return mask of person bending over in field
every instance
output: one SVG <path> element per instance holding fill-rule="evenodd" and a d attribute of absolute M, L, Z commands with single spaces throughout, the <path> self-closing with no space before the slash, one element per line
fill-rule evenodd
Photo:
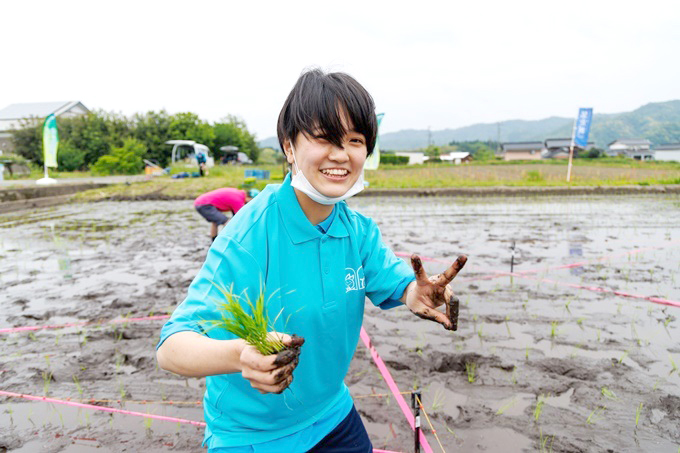
<path fill-rule="evenodd" d="M 210 230 L 210 236 L 213 242 L 218 235 L 218 227 L 227 223 L 229 219 L 222 213 L 230 211 L 234 215 L 247 203 L 253 199 L 260 191 L 256 189 L 249 189 L 248 191 L 232 188 L 221 188 L 203 194 L 196 198 L 194 202 L 194 206 L 201 216 L 211 223 Z"/>
<path fill-rule="evenodd" d="M 456 328 L 458 304 L 448 285 L 464 265 L 467 257 L 461 255 L 445 273 L 428 278 L 417 255 L 412 257 L 413 270 L 384 244 L 375 221 L 349 208 L 344 200 L 363 189 L 363 163 L 376 144 L 377 125 L 373 99 L 350 75 L 311 70 L 301 75 L 285 102 L 279 116 L 277 132 L 283 152 L 292 169 L 281 185 L 269 185 L 255 200 L 240 210 L 211 246 L 206 261 L 189 288 L 186 298 L 162 329 L 156 353 L 161 368 L 184 376 L 207 377 L 204 399 L 205 432 L 204 445 L 213 453 L 270 452 L 372 452 L 371 442 L 343 381 L 357 345 L 364 311 L 365 296 L 383 310 L 404 305 L 421 318 L 437 322 L 450 331 Z M 279 354 L 262 355 L 252 346 L 223 329 L 206 329 L 202 321 L 221 317 L 215 303 L 224 299 L 217 286 L 255 301 L 262 288 L 269 313 L 280 314 L 273 323 L 271 335 L 278 335 L 286 346 L 300 350 L 299 356 L 286 349 Z M 446 314 L 435 308 L 446 305 Z M 303 339 L 278 332 L 300 335 Z"/>

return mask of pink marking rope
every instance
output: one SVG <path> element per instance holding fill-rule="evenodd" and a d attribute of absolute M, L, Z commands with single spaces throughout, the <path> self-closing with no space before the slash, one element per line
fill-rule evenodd
<path fill-rule="evenodd" d="M 159 420 L 172 422 L 189 424 L 197 426 L 206 426 L 205 422 L 201 422 L 173 417 L 150 414 L 113 408 L 104 406 L 100 406 L 74 402 L 57 399 L 10 392 L 0 390 L 0 395 L 37 401 L 52 403 L 87 409 L 137 416 Z"/>
<path fill-rule="evenodd" d="M 540 278 L 514 273 L 507 273 L 506 275 L 511 276 L 554 284 L 579 289 L 602 293 L 606 293 L 628 298 L 632 298 L 646 300 L 654 303 L 678 307 L 680 307 L 680 301 L 675 301 L 651 296 L 647 296 L 628 293 L 607 288 L 580 285 L 571 283 L 567 283 L 545 278 Z"/>
<path fill-rule="evenodd" d="M 5 328 L 0 329 L 0 334 L 4 334 L 28 331 L 35 331 L 49 329 L 60 329 L 72 327 L 93 326 L 112 324 L 120 324 L 168 319 L 171 315 L 155 315 L 157 316 L 152 316 L 132 318 L 125 318 L 103 321 L 87 321 L 77 322 L 55 325 L 24 326 Z"/>
<path fill-rule="evenodd" d="M 375 363 L 405 416 L 412 429 L 415 429 L 414 416 L 399 390 L 388 369 L 375 349 L 372 345 L 370 338 L 364 328 L 362 327 L 360 332 L 360 336 L 363 342 L 370 352 Z M 420 432 L 420 441 L 422 449 L 426 453 L 434 453 L 428 442 L 422 430 Z"/>
<path fill-rule="evenodd" d="M 81 408 L 120 414 L 129 415 L 153 419 L 178 423 L 189 424 L 196 426 L 206 426 L 205 422 L 184 419 L 173 417 L 150 414 L 107 407 L 80 403 L 57 399 L 10 392 L 0 390 L 0 395 L 16 398 L 20 398 L 30 400 L 64 405 Z M 373 453 L 400 453 L 393 451 L 374 449 Z M 87 440 L 96 440 L 94 439 L 84 439 Z"/>
<path fill-rule="evenodd" d="M 514 272 L 517 274 L 531 274 L 555 270 L 582 267 L 592 263 L 618 257 L 632 255 L 649 251 L 663 249 L 671 245 L 675 245 L 680 244 L 680 240 L 676 240 L 662 246 L 655 246 L 640 248 L 625 252 L 610 254 L 584 261 L 561 265 L 551 266 L 544 268 L 537 268 L 519 271 Z M 492 279 L 509 275 L 509 273 L 504 271 L 496 270 L 491 274 L 478 277 L 472 277 L 456 280 L 462 282 L 467 282 L 471 281 Z M 435 262 L 448 265 L 452 265 L 453 261 L 428 257 L 417 255 L 424 261 Z M 410 258 L 411 253 L 403 252 L 395 252 L 395 256 Z"/>

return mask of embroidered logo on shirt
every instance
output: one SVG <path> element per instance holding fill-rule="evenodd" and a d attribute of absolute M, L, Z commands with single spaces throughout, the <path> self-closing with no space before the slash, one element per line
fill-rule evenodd
<path fill-rule="evenodd" d="M 350 268 L 345 269 L 346 273 L 345 280 L 346 288 L 346 292 L 361 290 L 365 288 L 365 279 L 363 267 L 359 266 L 357 270 Z"/>

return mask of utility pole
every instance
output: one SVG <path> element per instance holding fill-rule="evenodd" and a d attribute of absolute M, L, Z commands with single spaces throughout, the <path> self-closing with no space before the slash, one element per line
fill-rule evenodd
<path fill-rule="evenodd" d="M 501 123 L 499 122 L 497 122 L 497 139 L 496 154 L 500 154 L 500 146 L 501 128 Z"/>

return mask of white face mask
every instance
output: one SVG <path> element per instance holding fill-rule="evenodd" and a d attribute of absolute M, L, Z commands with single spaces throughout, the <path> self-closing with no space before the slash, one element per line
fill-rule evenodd
<path fill-rule="evenodd" d="M 352 187 L 343 195 L 336 197 L 329 197 L 320 193 L 307 179 L 302 172 L 296 160 L 294 148 L 291 141 L 291 149 L 297 171 L 292 177 L 291 185 L 302 192 L 315 202 L 325 205 L 332 205 L 351 197 L 364 189 L 364 179 L 363 168 L 359 177 Z"/>

